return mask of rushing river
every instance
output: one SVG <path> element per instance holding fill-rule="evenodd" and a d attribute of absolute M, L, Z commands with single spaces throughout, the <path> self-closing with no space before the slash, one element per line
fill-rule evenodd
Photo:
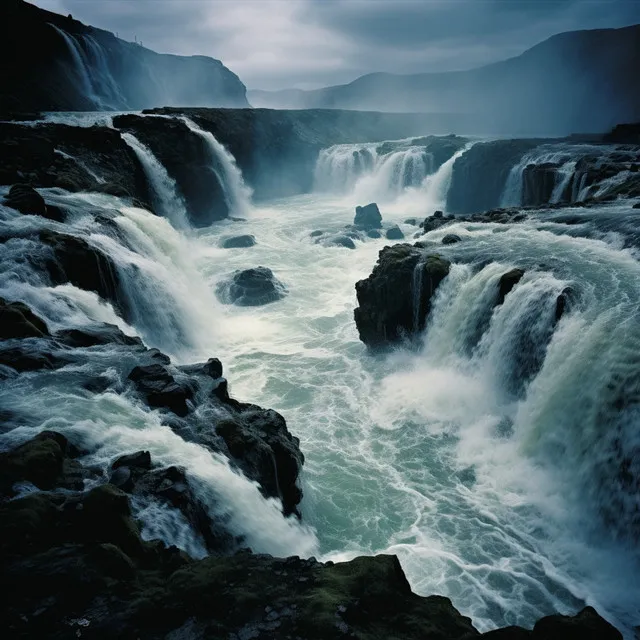
<path fill-rule="evenodd" d="M 184 465 L 205 491 L 211 486 L 255 551 L 307 555 L 334 560 L 375 553 L 397 553 L 416 593 L 445 595 L 482 630 L 513 624 L 530 625 L 543 614 L 577 611 L 586 602 L 629 634 L 640 621 L 640 562 L 632 541 L 640 535 L 638 494 L 619 476 L 622 466 L 639 478 L 640 265 L 627 230 L 636 227 L 630 204 L 573 211 L 572 225 L 564 224 L 557 213 L 539 213 L 516 225 L 457 223 L 425 237 L 437 244 L 445 233 L 458 233 L 461 243 L 434 248 L 454 266 L 438 292 L 420 348 L 375 355 L 359 341 L 354 320 L 355 282 L 369 275 L 387 239 L 356 241 L 356 250 L 313 243 L 312 230 L 336 231 L 353 221 L 353 210 L 369 193 L 371 175 L 346 195 L 323 192 L 247 207 L 243 219 L 228 220 L 205 230 L 174 229 L 168 221 L 107 196 L 69 195 L 53 190 L 43 192 L 53 201 L 78 210 L 71 229 L 108 253 L 123 270 L 134 309 L 128 326 L 94 296 L 71 286 L 44 288 L 18 258 L 32 249 L 27 240 L 11 241 L 3 253 L 2 295 L 26 301 L 55 328 L 98 320 L 116 323 L 183 363 L 220 357 L 234 397 L 281 411 L 305 454 L 302 512 L 304 525 L 280 517 L 277 507 L 215 456 L 182 441 L 152 413 L 125 396 L 74 392 L 74 370 L 26 374 L 7 382 L 5 407 L 31 416 L 31 422 L 11 434 L 20 441 L 29 427 L 65 430 L 93 444 L 92 463 L 106 465 L 115 455 L 146 447 L 159 463 Z M 259 308 L 222 305 L 214 296 L 217 283 L 232 271 L 262 265 L 270 268 L 289 290 L 285 299 Z M 395 191 L 381 207 L 385 224 L 398 223 L 409 239 L 418 229 L 403 220 L 444 207 L 450 163 L 416 187 Z M 175 515 L 150 513 L 139 507 L 149 535 L 159 535 L 197 554 L 203 551 Z M 86 208 L 119 209 L 118 225 L 129 247 L 94 231 Z M 493 310 L 492 294 L 501 275 L 517 266 L 527 273 L 501 306 Z M 241 249 L 219 248 L 225 236 L 253 233 L 257 245 Z M 4 224 L 14 228 L 52 224 L 17 216 L 3 208 Z M 569 290 L 572 303 L 556 325 L 555 314 L 557 296 Z M 113 357 L 105 346 L 100 369 Z"/>

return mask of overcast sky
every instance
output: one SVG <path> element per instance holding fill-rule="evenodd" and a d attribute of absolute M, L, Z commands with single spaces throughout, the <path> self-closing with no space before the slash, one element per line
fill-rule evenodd
<path fill-rule="evenodd" d="M 209 55 L 221 60 L 242 79 L 249 89 L 311 88 L 347 82 L 372 71 L 403 73 L 464 69 L 516 55 L 553 34 L 568 30 L 623 26 L 640 22 L 640 0 L 36 0 L 35 4 L 65 14 L 69 13 L 84 22 L 116 32 L 121 37 L 132 41 L 137 37 L 146 46 L 160 52 Z"/>

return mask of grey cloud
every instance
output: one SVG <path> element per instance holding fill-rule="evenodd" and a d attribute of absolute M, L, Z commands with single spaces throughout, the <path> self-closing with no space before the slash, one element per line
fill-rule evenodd
<path fill-rule="evenodd" d="M 189 55 L 202 54 L 219 58 L 241 77 L 250 88 L 313 87 L 347 82 L 360 75 L 376 71 L 408 73 L 469 68 L 515 55 L 558 32 L 584 28 L 615 27 L 640 22 L 640 0 L 248 0 L 35 0 L 41 6 L 72 15 L 87 23 L 117 32 L 123 38 L 132 40 L 136 37 L 149 47 L 159 51 Z"/>

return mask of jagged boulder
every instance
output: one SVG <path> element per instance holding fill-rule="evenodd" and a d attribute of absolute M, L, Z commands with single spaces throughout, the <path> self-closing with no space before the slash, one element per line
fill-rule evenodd
<path fill-rule="evenodd" d="M 33 313 L 27 305 L 21 302 L 10 302 L 0 297 L 0 339 L 24 338 L 33 337 L 43 337 L 49 335 L 49 331 L 45 322 Z"/>
<path fill-rule="evenodd" d="M 260 266 L 255 268 L 235 272 L 230 278 L 219 283 L 216 289 L 216 293 L 220 301 L 226 304 L 235 304 L 239 306 L 258 306 L 277 301 L 286 295 L 286 288 L 275 276 L 271 270 L 265 267 Z"/>
<path fill-rule="evenodd" d="M 359 307 L 355 309 L 354 316 L 361 340 L 370 347 L 383 346 L 414 335 L 423 329 L 431 306 L 431 299 L 440 283 L 449 273 L 450 263 L 437 255 L 426 255 L 419 249 L 407 244 L 398 244 L 384 248 L 380 253 L 378 261 L 370 277 L 355 284 Z"/>
<path fill-rule="evenodd" d="M 354 226 L 364 229 L 378 229 L 382 228 L 382 218 L 377 203 L 371 203 L 364 206 L 357 206 L 354 221 Z"/>
<path fill-rule="evenodd" d="M 128 379 L 132 381 L 137 391 L 143 396 L 150 407 L 157 408 L 165 408 L 182 417 L 186 416 L 189 411 L 188 401 L 192 399 L 195 391 L 193 381 L 177 381 L 165 365 L 158 363 L 137 366 L 130 372 Z"/>

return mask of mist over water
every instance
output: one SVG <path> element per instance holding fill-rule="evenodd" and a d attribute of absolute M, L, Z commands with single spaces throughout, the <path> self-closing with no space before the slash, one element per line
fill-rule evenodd
<path fill-rule="evenodd" d="M 54 328 L 112 321 L 183 364 L 220 357 L 234 397 L 281 411 L 304 452 L 302 523 L 282 517 L 276 501 L 263 499 L 255 485 L 231 469 L 226 460 L 180 438 L 153 413 L 126 395 L 77 392 L 79 371 L 70 366 L 45 374 L 24 374 L 7 382 L 8 409 L 29 418 L 10 438 L 23 441 L 33 429 L 56 429 L 92 446 L 90 462 L 106 469 L 115 456 L 145 448 L 158 463 L 183 465 L 211 513 L 223 515 L 254 551 L 337 560 L 381 552 L 396 553 L 415 592 L 444 595 L 481 630 L 513 624 L 530 627 L 539 617 L 556 611 L 573 614 L 586 602 L 629 634 L 640 621 L 640 559 L 633 543 L 640 531 L 638 496 L 620 481 L 619 469 L 629 461 L 634 477 L 639 476 L 640 442 L 637 435 L 640 271 L 636 249 L 623 247 L 630 206 L 621 202 L 574 212 L 580 223 L 566 225 L 541 212 L 518 224 L 457 223 L 426 235 L 436 252 L 454 264 L 440 288 L 419 345 L 375 356 L 359 341 L 353 317 L 355 282 L 369 275 L 386 240 L 356 241 L 356 250 L 313 244 L 312 230 L 337 231 L 353 221 L 354 206 L 379 200 L 385 224 L 397 223 L 409 238 L 417 228 L 404 222 L 408 215 L 426 216 L 445 205 L 454 162 L 464 149 L 436 169 L 413 148 L 355 167 L 368 145 L 322 152 L 316 173 L 315 193 L 252 206 L 237 165 L 215 148 L 226 193 L 247 220 L 228 220 L 202 230 L 182 230 L 175 190 L 141 148 L 136 149 L 158 197 L 170 213 L 165 220 L 110 196 L 46 191 L 47 198 L 75 208 L 72 230 L 113 257 L 133 308 L 126 324 L 109 304 L 72 286 L 45 287 L 18 256 L 38 249 L 21 238 L 7 243 L 0 295 L 25 301 Z M 270 268 L 289 291 L 283 301 L 252 308 L 219 304 L 213 292 L 230 272 L 260 265 Z M 158 536 L 200 557 L 205 548 L 174 511 L 143 503 L 134 505 L 148 537 Z M 131 367 L 113 345 L 95 351 L 95 369 L 122 380 Z M 95 230 L 92 219 L 83 212 L 87 205 L 111 212 L 127 243 Z M 503 274 L 517 266 L 526 274 L 500 306 L 495 307 L 496 285 Z M 2 223 L 14 227 L 58 224 L 18 215 L 1 206 Z M 253 233 L 257 245 L 244 249 L 220 249 L 225 236 Z M 557 297 L 570 289 L 571 301 L 560 321 L 556 317 Z M 440 244 L 445 233 L 457 233 L 463 241 L 450 247 Z M 603 232 L 597 220 L 614 217 L 620 223 Z"/>

